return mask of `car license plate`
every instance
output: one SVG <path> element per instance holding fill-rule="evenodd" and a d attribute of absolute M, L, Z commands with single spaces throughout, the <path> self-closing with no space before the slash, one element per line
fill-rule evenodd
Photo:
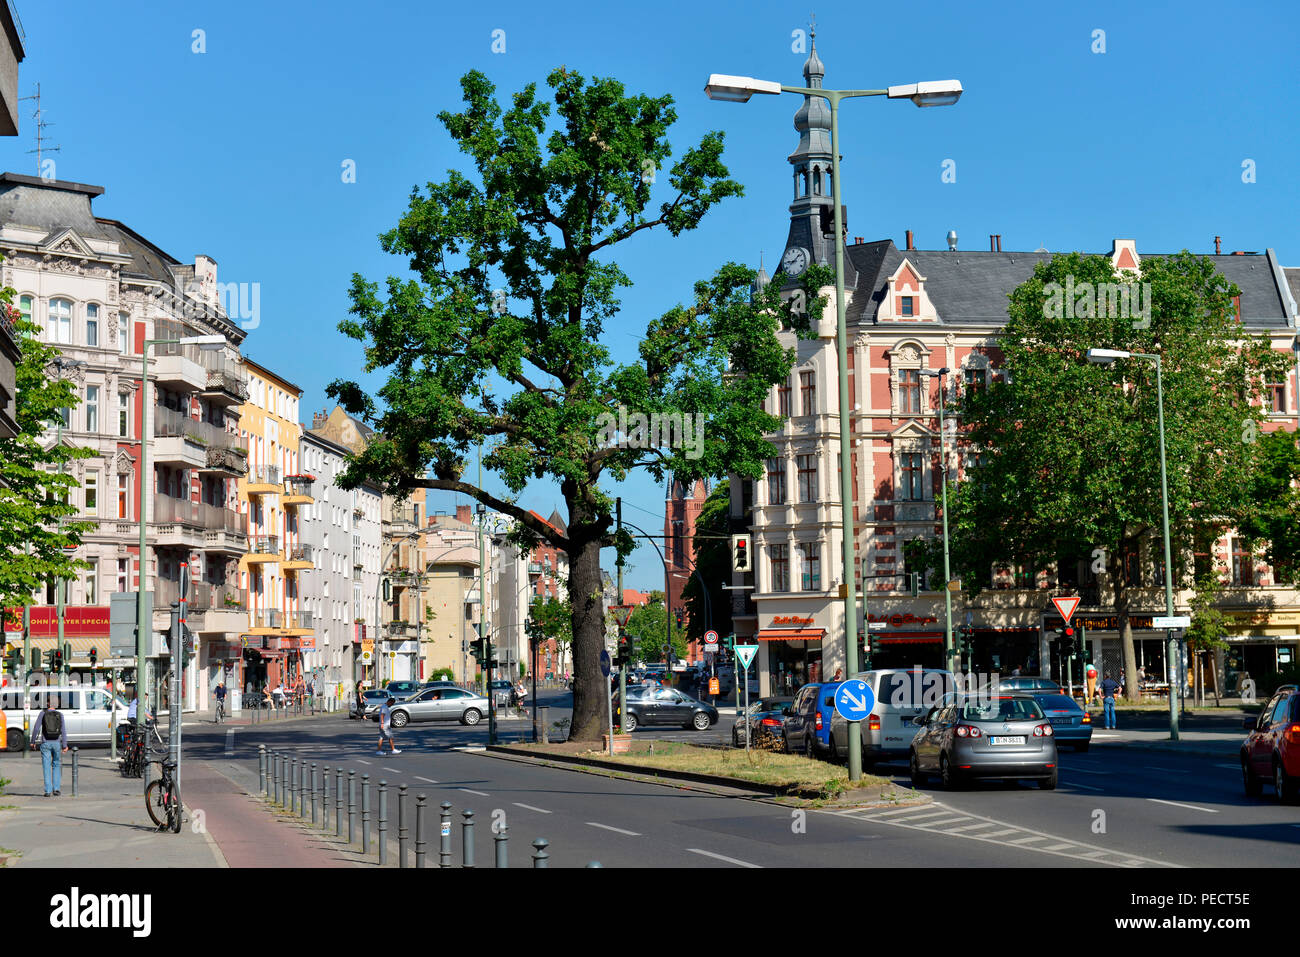
<path fill-rule="evenodd" d="M 991 744 L 995 746 L 1002 745 L 1024 745 L 1026 741 L 1026 736 L 990 736 Z"/>

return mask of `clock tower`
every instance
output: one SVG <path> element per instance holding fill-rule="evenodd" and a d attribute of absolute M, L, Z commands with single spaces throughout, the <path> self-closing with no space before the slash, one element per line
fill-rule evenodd
<path fill-rule="evenodd" d="M 794 125 L 800 136 L 798 147 L 787 159 L 793 168 L 793 201 L 789 208 L 791 216 L 787 240 L 782 253 L 781 264 L 788 276 L 799 275 L 809 264 L 834 265 L 834 236 L 822 235 L 821 224 L 822 209 L 833 212 L 831 132 L 830 104 L 821 97 L 805 96 L 803 104 L 794 116 Z M 825 68 L 817 53 L 813 29 L 810 54 L 803 67 L 804 85 L 810 88 L 822 88 Z"/>

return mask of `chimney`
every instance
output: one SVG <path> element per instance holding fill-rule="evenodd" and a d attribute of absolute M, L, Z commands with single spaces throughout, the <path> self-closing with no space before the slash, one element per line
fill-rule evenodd
<path fill-rule="evenodd" d="M 913 231 L 909 229 L 910 230 L 906 230 L 906 250 L 914 250 Z"/>
<path fill-rule="evenodd" d="M 471 505 L 457 505 L 456 512 L 456 519 L 461 522 L 467 524 L 472 524 L 472 512 Z"/>
<path fill-rule="evenodd" d="M 1221 236 L 1214 236 L 1215 248 L 1215 252 L 1217 256 L 1221 254 Z"/>
<path fill-rule="evenodd" d="M 1001 253 L 1001 234 L 995 234 L 996 244 L 996 251 Z"/>
<path fill-rule="evenodd" d="M 860 245 L 864 243 L 864 237 L 858 236 L 854 237 L 855 245 Z"/>
<path fill-rule="evenodd" d="M 326 414 L 323 412 L 313 413 L 313 420 L 312 429 L 320 429 L 326 424 L 327 418 Z"/>

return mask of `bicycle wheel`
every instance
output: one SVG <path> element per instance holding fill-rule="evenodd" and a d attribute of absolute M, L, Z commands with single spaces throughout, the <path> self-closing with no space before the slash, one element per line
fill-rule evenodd
<path fill-rule="evenodd" d="M 167 793 L 163 786 L 164 782 L 161 778 L 150 783 L 145 792 L 146 806 L 150 817 L 156 826 L 161 829 L 166 827 L 170 824 L 169 815 L 165 803 L 167 799 Z"/>
<path fill-rule="evenodd" d="M 170 828 L 173 833 L 180 833 L 182 823 L 183 807 L 180 795 L 179 785 L 173 782 L 166 796 L 167 803 L 166 808 Z"/>

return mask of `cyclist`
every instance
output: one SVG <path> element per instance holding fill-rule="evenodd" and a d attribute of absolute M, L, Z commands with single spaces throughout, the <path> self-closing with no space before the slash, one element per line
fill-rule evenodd
<path fill-rule="evenodd" d="M 223 681 L 220 680 L 215 690 L 215 696 L 217 700 L 216 715 L 216 720 L 219 724 L 224 718 L 225 714 L 225 702 L 227 694 L 227 690 Z"/>

